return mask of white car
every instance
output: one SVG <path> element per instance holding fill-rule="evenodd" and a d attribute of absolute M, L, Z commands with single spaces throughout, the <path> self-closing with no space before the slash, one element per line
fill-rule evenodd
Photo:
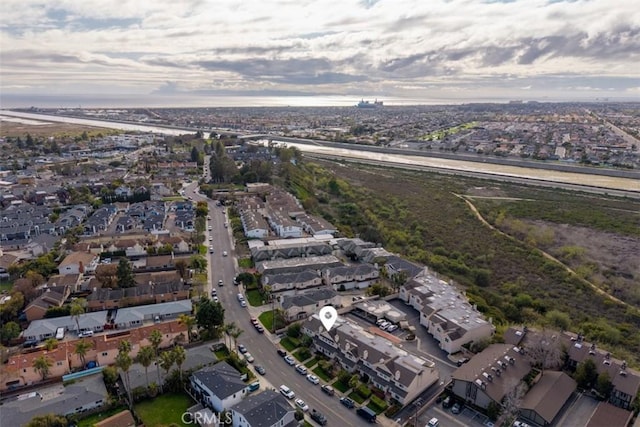
<path fill-rule="evenodd" d="M 300 364 L 299 364 L 295 366 L 296 371 L 300 374 L 303 375 L 307 375 L 307 369 L 304 365 Z"/>
<path fill-rule="evenodd" d="M 319 379 L 317 376 L 310 374 L 306 376 L 307 380 L 316 385 L 319 384 Z"/>
<path fill-rule="evenodd" d="M 295 393 L 285 385 L 281 385 L 280 388 L 280 390 L 281 394 L 282 394 L 289 399 L 294 399 L 295 397 Z"/>
<path fill-rule="evenodd" d="M 256 360 L 254 358 L 250 353 L 246 352 L 248 353 L 244 353 L 244 356 L 247 361 L 247 362 L 252 363 Z"/>
<path fill-rule="evenodd" d="M 225 258 L 228 254 L 227 251 L 223 251 L 223 255 Z"/>
<path fill-rule="evenodd" d="M 392 332 L 398 329 L 398 326 L 394 324 L 391 325 L 386 328 L 387 333 L 388 332 Z"/>
<path fill-rule="evenodd" d="M 296 361 L 295 360 L 292 356 L 288 355 L 287 354 L 284 358 L 284 359 L 286 362 L 288 364 L 292 366 L 295 365 Z"/>
<path fill-rule="evenodd" d="M 295 402 L 296 406 L 297 406 L 304 411 L 307 412 L 309 409 L 308 405 L 301 399 L 296 399 Z"/>

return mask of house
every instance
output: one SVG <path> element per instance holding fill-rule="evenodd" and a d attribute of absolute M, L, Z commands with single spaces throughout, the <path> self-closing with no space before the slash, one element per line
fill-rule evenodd
<path fill-rule="evenodd" d="M 14 264 L 15 264 L 18 258 L 11 254 L 2 253 L 2 249 L 0 249 L 0 280 L 7 280 L 10 276 L 9 271 L 9 267 Z"/>
<path fill-rule="evenodd" d="M 464 402 L 487 410 L 490 403 L 501 405 L 503 398 L 514 389 L 531 370 L 531 365 L 523 353 L 522 349 L 508 344 L 492 344 L 475 356 L 452 373 L 452 381 L 451 392 Z"/>
<path fill-rule="evenodd" d="M 327 255 L 331 255 L 333 249 L 327 240 L 311 238 L 300 238 L 298 239 L 291 239 L 271 240 L 264 244 L 253 244 L 251 247 L 251 255 L 254 262 L 269 260 L 297 258 L 302 257 L 309 257 Z"/>
<path fill-rule="evenodd" d="M 106 418 L 94 424 L 95 427 L 136 427 L 136 422 L 133 416 L 129 410 L 124 410 L 116 414 Z"/>
<path fill-rule="evenodd" d="M 276 391 L 270 390 L 265 390 L 264 392 L 249 395 L 242 401 L 231 408 L 233 427 L 293 427 L 299 425 L 295 418 L 295 411 L 286 398 Z"/>
<path fill-rule="evenodd" d="M 303 319 L 316 312 L 322 307 L 329 305 L 336 307 L 341 306 L 341 298 L 337 292 L 330 288 L 309 290 L 291 295 L 284 295 L 278 298 L 279 308 L 283 309 L 285 317 L 288 321 L 293 321 Z"/>
<path fill-rule="evenodd" d="M 9 399 L 2 403 L 2 426 L 25 426 L 35 417 L 40 415 L 53 414 L 68 416 L 79 414 L 99 408 L 108 403 L 109 397 L 101 375 L 92 375 L 65 386 L 58 384 L 34 390 L 24 394 L 19 399 Z"/>
<path fill-rule="evenodd" d="M 623 409 L 606 402 L 602 402 L 597 405 L 595 412 L 592 415 L 585 427 L 600 427 L 604 426 L 609 427 L 629 427 L 634 414 L 632 411 Z M 640 427 L 640 418 L 637 418 L 634 427 Z"/>
<path fill-rule="evenodd" d="M 117 289 L 103 288 L 95 289 L 87 298 L 87 310 L 91 311 L 106 310 L 146 304 L 155 304 L 173 301 L 189 299 L 189 286 L 182 283 L 178 280 L 158 283 L 148 281 L 131 288 L 121 288 Z"/>
<path fill-rule="evenodd" d="M 323 271 L 323 281 L 337 290 L 365 289 L 378 280 L 380 274 L 378 269 L 374 266 L 370 264 L 357 264 L 328 268 Z"/>
<path fill-rule="evenodd" d="M 243 375 L 225 361 L 223 361 L 212 366 L 203 368 L 193 373 L 190 378 L 190 382 L 191 388 L 197 400 L 208 407 L 218 412 L 229 409 L 234 405 L 240 402 L 248 393 L 247 384 L 240 378 Z"/>
<path fill-rule="evenodd" d="M 278 274 L 299 272 L 309 270 L 321 271 L 324 269 L 333 267 L 342 266 L 343 264 L 335 255 L 324 255 L 322 256 L 313 256 L 302 258 L 281 259 L 270 261 L 256 262 L 256 270 L 262 274 Z"/>
<path fill-rule="evenodd" d="M 144 321 L 163 321 L 171 319 L 176 319 L 182 314 L 192 314 L 192 304 L 191 300 L 180 300 L 169 302 L 131 307 L 118 309 L 113 320 L 113 324 L 119 329 L 135 328 L 142 326 Z"/>
<path fill-rule="evenodd" d="M 46 288 L 43 293 L 26 306 L 24 311 L 28 321 L 32 321 L 40 319 L 43 319 L 48 309 L 56 307 L 61 307 L 70 294 L 70 286 L 56 286 L 54 287 Z"/>
<path fill-rule="evenodd" d="M 302 326 L 302 332 L 312 338 L 314 349 L 328 357 L 337 361 L 343 369 L 369 377 L 373 385 L 383 390 L 388 397 L 395 399 L 402 405 L 409 403 L 438 381 L 439 377 L 434 363 L 398 347 L 391 341 L 379 335 L 373 334 L 356 324 L 339 317 L 331 330 L 327 331 L 323 326 L 317 314 L 313 314 Z"/>
<path fill-rule="evenodd" d="M 116 188 L 115 193 L 116 197 L 121 198 L 127 198 L 132 196 L 133 195 L 133 191 L 127 186 L 120 186 Z"/>
<path fill-rule="evenodd" d="M 589 343 L 585 341 L 583 336 L 565 332 L 560 336 L 567 346 L 568 350 L 567 368 L 574 370 L 585 360 L 590 359 L 595 363 L 598 373 L 606 372 L 610 378 L 613 388 L 610 395 L 609 402 L 615 406 L 625 409 L 631 409 L 632 403 L 640 388 L 640 372 L 628 367 L 626 361 L 621 361 L 612 357 L 610 353 L 597 348 L 595 343 Z"/>
<path fill-rule="evenodd" d="M 565 373 L 557 371 L 545 371 L 540 379 L 527 393 L 519 406 L 519 416 L 528 423 L 544 427 L 551 425 L 562 408 L 572 395 L 577 386 L 575 381 Z"/>
<path fill-rule="evenodd" d="M 295 290 L 300 290 L 323 286 L 322 278 L 315 270 L 306 270 L 301 272 L 277 274 L 266 274 L 262 276 L 262 284 L 270 287 L 270 291 L 275 293 L 282 292 L 286 292 L 291 293 Z"/>
<path fill-rule="evenodd" d="M 251 239 L 262 239 L 268 237 L 269 233 L 269 226 L 266 220 L 258 213 L 252 210 L 241 211 L 240 217 L 244 232 L 247 237 Z"/>
<path fill-rule="evenodd" d="M 463 294 L 453 286 L 429 273 L 426 268 L 422 273 L 416 276 L 400 287 L 400 298 L 420 313 L 420 322 L 439 343 L 440 348 L 451 354 L 460 351 L 464 344 L 480 341 L 490 338 L 495 330 L 494 326 L 486 320 L 476 307 L 471 305 Z"/>
<path fill-rule="evenodd" d="M 86 252 L 72 252 L 63 259 L 63 261 L 59 264 L 58 269 L 59 273 L 64 275 L 69 274 L 75 274 L 93 272 L 98 264 L 98 257 L 94 254 Z"/>
<path fill-rule="evenodd" d="M 305 214 L 298 215 L 294 218 L 302 225 L 304 231 L 309 234 L 314 236 L 317 235 L 328 235 L 332 236 L 336 234 L 338 230 L 335 226 L 330 223 L 322 218 L 310 215 L 305 213 Z"/>

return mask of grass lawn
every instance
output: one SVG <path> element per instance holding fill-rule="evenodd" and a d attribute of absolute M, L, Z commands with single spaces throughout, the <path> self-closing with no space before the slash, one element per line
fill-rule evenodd
<path fill-rule="evenodd" d="M 255 267 L 251 258 L 242 258 L 238 260 L 238 263 L 239 267 L 244 268 L 250 268 Z"/>
<path fill-rule="evenodd" d="M 297 348 L 297 346 L 291 341 L 289 337 L 285 337 L 281 339 L 280 344 L 281 345 L 287 350 L 291 352 Z"/>
<path fill-rule="evenodd" d="M 91 427 L 97 423 L 105 419 L 122 411 L 128 409 L 124 406 L 116 406 L 118 407 L 111 408 L 98 414 L 94 414 L 77 422 L 78 427 Z"/>
<path fill-rule="evenodd" d="M 320 378 L 326 382 L 329 382 L 333 379 L 319 366 L 314 369 L 313 370 L 314 373 Z"/>
<path fill-rule="evenodd" d="M 386 402 L 380 399 L 375 396 L 371 396 L 370 403 L 366 406 L 371 409 L 378 414 L 379 414 L 385 411 L 389 406 Z"/>
<path fill-rule="evenodd" d="M 315 358 L 313 358 L 307 362 L 305 364 L 306 367 L 309 368 L 313 367 L 318 361 L 318 359 L 314 357 Z"/>
<path fill-rule="evenodd" d="M 158 397 L 152 400 L 145 401 L 135 406 L 136 411 L 146 426 L 151 427 L 166 425 L 174 423 L 180 426 L 188 427 L 189 425 L 183 423 L 181 417 L 188 407 L 192 406 L 194 403 L 191 398 L 184 394 L 167 394 Z"/>
<path fill-rule="evenodd" d="M 347 396 L 359 404 L 362 404 L 366 399 L 361 396 L 357 391 L 354 391 Z"/>
<path fill-rule="evenodd" d="M 298 361 L 302 362 L 307 359 L 312 356 L 311 355 L 307 348 L 305 352 L 303 349 L 301 349 L 292 354 Z"/>
<path fill-rule="evenodd" d="M 350 387 L 346 384 L 343 383 L 338 380 L 336 380 L 332 385 L 335 389 L 343 393 L 350 389 Z"/>
<path fill-rule="evenodd" d="M 246 294 L 247 300 L 251 306 L 255 306 L 255 307 L 263 305 L 263 298 L 260 292 L 256 289 L 254 289 L 246 291 Z"/>
<path fill-rule="evenodd" d="M 9 292 L 12 288 L 13 284 L 10 282 L 4 282 L 0 283 L 0 291 L 5 291 Z"/>
<path fill-rule="evenodd" d="M 270 311 L 266 311 L 268 312 L 263 312 L 258 318 L 259 320 L 262 324 L 268 331 L 272 330 L 273 324 L 273 313 Z"/>
<path fill-rule="evenodd" d="M 226 359 L 229 355 L 229 353 L 228 349 L 224 348 L 216 351 L 214 353 L 216 356 L 218 360 L 222 360 Z"/>

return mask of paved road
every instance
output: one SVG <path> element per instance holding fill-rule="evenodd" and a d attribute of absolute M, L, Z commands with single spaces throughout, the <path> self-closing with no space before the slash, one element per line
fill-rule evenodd
<path fill-rule="evenodd" d="M 242 308 L 237 299 L 237 293 L 241 292 L 241 287 L 233 286 L 233 279 L 238 271 L 237 262 L 235 258 L 230 228 L 225 228 L 224 224 L 227 220 L 224 207 L 216 206 L 216 202 L 196 192 L 197 188 L 194 183 L 185 188 L 185 194 L 195 201 L 206 200 L 209 204 L 209 215 L 212 219 L 206 223 L 213 228 L 207 232 L 207 240 L 210 233 L 214 237 L 210 244 L 214 246 L 216 253 L 208 255 L 210 279 L 205 290 L 209 295 L 213 286 L 216 288 L 219 299 L 225 309 L 225 323 L 233 322 L 244 331 L 237 341 L 247 347 L 256 360 L 255 364 L 260 364 L 266 368 L 266 374 L 263 383 L 268 381 L 275 390 L 284 383 L 289 387 L 312 408 L 318 410 L 327 417 L 329 426 L 367 425 L 367 423 L 356 415 L 354 410 L 348 410 L 339 404 L 337 395 L 333 397 L 328 396 L 321 392 L 320 385 L 314 385 L 307 380 L 305 376 L 299 374 L 276 353 L 276 345 L 277 337 L 272 337 L 269 333 L 259 334 L 250 322 L 251 315 L 248 308 Z M 225 284 L 221 287 L 217 285 L 219 278 Z M 384 424 L 386 420 L 379 420 L 378 424 Z M 227 258 L 222 255 L 223 251 L 227 251 Z"/>

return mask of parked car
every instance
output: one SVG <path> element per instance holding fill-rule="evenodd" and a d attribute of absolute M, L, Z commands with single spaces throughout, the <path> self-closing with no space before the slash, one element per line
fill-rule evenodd
<path fill-rule="evenodd" d="M 214 296 L 217 296 L 217 291 L 216 289 L 212 289 L 211 294 L 212 298 Z"/>
<path fill-rule="evenodd" d="M 247 361 L 247 362 L 252 363 L 256 360 L 254 358 L 251 354 L 247 352 L 243 354 L 245 355 L 244 356 Z"/>
<path fill-rule="evenodd" d="M 446 409 L 450 408 L 452 406 L 453 402 L 452 398 L 449 396 L 447 396 L 442 402 L 442 407 Z"/>
<path fill-rule="evenodd" d="M 530 425 L 524 422 L 517 420 L 513 423 L 513 427 L 531 427 Z"/>
<path fill-rule="evenodd" d="M 376 423 L 377 413 L 372 410 L 369 408 L 365 406 L 362 407 L 357 409 L 356 414 L 357 412 L 357 415 L 365 419 L 367 422 L 372 423 Z"/>
<path fill-rule="evenodd" d="M 263 366 L 259 365 L 255 365 L 254 367 L 256 371 L 257 372 L 262 375 L 265 375 L 266 373 L 266 372 Z"/>
<path fill-rule="evenodd" d="M 264 329 L 261 325 L 257 324 L 258 325 L 255 325 L 256 330 L 260 333 L 264 333 Z"/>
<path fill-rule="evenodd" d="M 306 377 L 308 381 L 315 385 L 319 384 L 319 379 L 317 376 L 310 374 Z"/>
<path fill-rule="evenodd" d="M 227 251 L 223 251 L 223 255 L 225 258 L 228 254 Z"/>
<path fill-rule="evenodd" d="M 392 332 L 398 329 L 398 326 L 394 324 L 393 324 L 386 328 L 387 333 L 388 332 Z"/>
<path fill-rule="evenodd" d="M 460 359 L 457 362 L 457 366 L 459 367 L 468 362 L 469 360 L 470 359 L 465 357 Z"/>
<path fill-rule="evenodd" d="M 427 427 L 438 427 L 439 425 L 439 421 L 437 418 L 433 417 L 434 418 L 431 418 L 427 424 Z"/>
<path fill-rule="evenodd" d="M 335 390 L 331 386 L 327 385 L 322 385 L 321 388 L 322 391 L 326 394 L 330 396 L 332 396 L 335 394 Z"/>
<path fill-rule="evenodd" d="M 254 317 L 251 317 L 250 319 L 251 323 L 255 326 L 259 325 L 259 321 Z"/>
<path fill-rule="evenodd" d="M 218 284 L 218 286 L 223 286 L 223 280 L 221 279 L 219 279 Z"/>
<path fill-rule="evenodd" d="M 219 299 L 217 295 L 214 295 L 212 298 L 213 302 L 219 302 Z"/>
<path fill-rule="evenodd" d="M 459 414 L 461 412 L 462 408 L 460 404 L 459 403 L 455 403 L 451 409 L 451 412 L 454 414 Z"/>
<path fill-rule="evenodd" d="M 351 409 L 355 407 L 355 402 L 349 398 L 345 397 L 341 397 L 339 402 L 349 409 Z"/>
<path fill-rule="evenodd" d="M 295 370 L 300 374 L 303 375 L 307 375 L 307 369 L 304 365 L 300 364 L 299 364 L 295 366 Z"/>
<path fill-rule="evenodd" d="M 295 397 L 295 393 L 285 385 L 281 385 L 280 388 L 280 390 L 281 394 L 282 394 L 289 399 L 294 399 Z"/>
<path fill-rule="evenodd" d="M 327 424 L 327 420 L 325 416 L 319 412 L 314 409 L 313 408 L 310 416 L 312 420 L 323 426 Z"/>
<path fill-rule="evenodd" d="M 301 399 L 296 399 L 295 402 L 296 406 L 306 412 L 309 410 L 309 406 Z"/>
<path fill-rule="evenodd" d="M 284 358 L 285 362 L 290 365 L 292 366 L 296 364 L 296 363 L 295 359 L 291 356 L 290 355 L 286 355 Z"/>
<path fill-rule="evenodd" d="M 287 356 L 287 352 L 283 349 L 279 348 L 277 350 L 278 356 L 279 354 L 282 358 L 283 357 Z"/>
<path fill-rule="evenodd" d="M 240 306 L 244 308 L 247 307 L 247 304 L 245 300 L 241 300 L 243 301 L 240 301 Z"/>
<path fill-rule="evenodd" d="M 240 344 L 238 346 L 238 351 L 243 354 L 247 352 L 247 348 L 244 345 Z"/>

